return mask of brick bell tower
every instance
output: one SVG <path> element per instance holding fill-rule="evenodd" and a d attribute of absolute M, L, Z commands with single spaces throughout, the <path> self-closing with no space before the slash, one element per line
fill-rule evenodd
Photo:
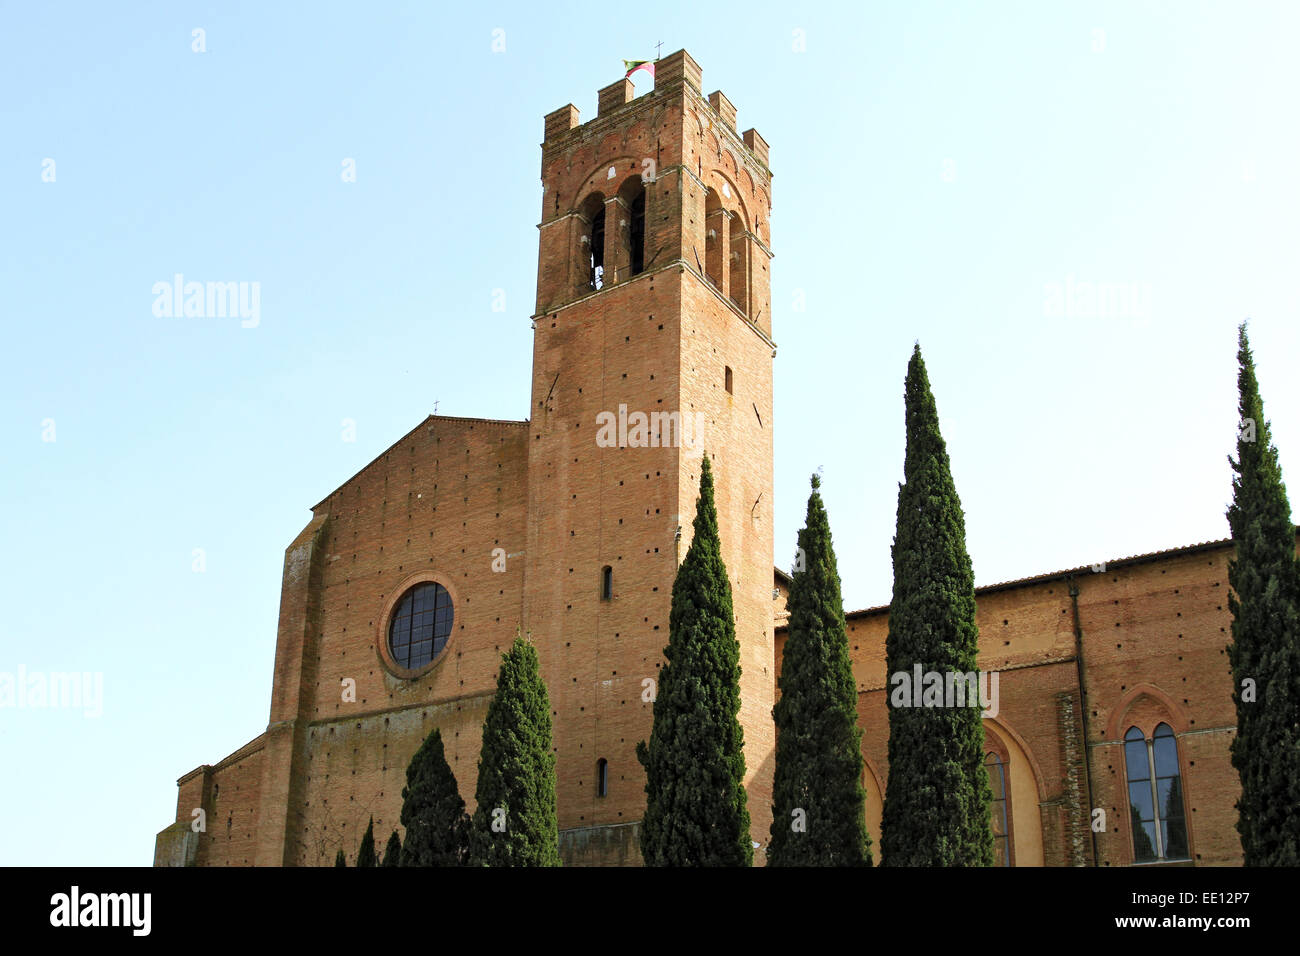
<path fill-rule="evenodd" d="M 736 132 L 736 109 L 720 91 L 703 97 L 700 66 L 683 50 L 657 61 L 654 91 L 635 99 L 633 83 L 625 78 L 599 91 L 597 116 L 582 125 L 572 104 L 546 115 L 528 470 L 528 532 L 524 595 L 524 623 L 538 648 L 555 715 L 559 819 L 564 857 L 572 863 L 639 863 L 638 827 L 645 805 L 645 775 L 633 752 L 652 727 L 652 694 L 668 640 L 672 584 L 690 542 L 703 452 L 712 457 L 724 558 L 732 586 L 742 670 L 741 684 L 748 798 L 754 841 L 768 843 L 774 750 L 772 357 L 769 275 L 771 186 L 767 144 L 755 130 Z"/>

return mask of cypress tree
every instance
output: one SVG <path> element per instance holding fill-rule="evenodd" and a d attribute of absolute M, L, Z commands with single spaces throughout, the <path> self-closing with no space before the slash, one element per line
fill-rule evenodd
<path fill-rule="evenodd" d="M 814 474 L 804 528 L 798 533 L 799 560 L 794 568 L 788 602 L 789 615 L 779 683 L 781 695 L 773 711 L 777 732 L 771 836 L 766 862 L 772 866 L 858 866 L 871 865 L 870 842 L 865 823 L 865 791 L 861 782 L 863 770 L 857 714 L 857 692 L 851 664 L 838 571 L 827 514 L 819 491 L 820 479 Z"/>
<path fill-rule="evenodd" d="M 391 867 L 398 867 L 400 864 L 400 859 L 401 841 L 396 830 L 393 830 L 387 843 L 381 866 L 386 868 Z"/>
<path fill-rule="evenodd" d="M 1297 566 L 1295 529 L 1278 459 L 1264 412 L 1245 324 L 1239 327 L 1239 426 L 1236 459 L 1228 458 L 1234 471 L 1232 503 L 1227 513 L 1236 555 L 1228 564 L 1233 643 L 1228 647 L 1237 717 L 1237 733 L 1231 745 L 1231 760 L 1241 779 L 1238 827 L 1246 866 L 1300 866 L 1300 815 L 1294 811 L 1300 803 L 1300 570 Z"/>
<path fill-rule="evenodd" d="M 977 670 L 977 637 L 973 572 L 965 541 L 964 514 L 956 491 L 929 381 L 918 343 L 909 363 L 905 387 L 906 446 L 904 483 L 900 486 L 895 539 L 892 548 L 894 582 L 886 646 L 887 670 L 891 685 L 888 777 L 881 826 L 882 864 L 893 866 L 992 866 L 994 855 L 990 810 L 991 792 L 983 756 L 984 735 L 979 700 L 960 706 L 903 706 L 909 702 L 921 703 L 921 687 L 913 687 L 916 664 L 923 674 L 969 673 Z M 909 698 L 899 693 L 911 687 Z"/>
<path fill-rule="evenodd" d="M 373 817 L 371 817 L 366 831 L 363 836 L 359 850 L 356 866 L 360 868 L 367 867 L 374 867 L 378 865 L 376 857 L 373 829 Z"/>
<path fill-rule="evenodd" d="M 440 729 L 435 726 L 413 757 L 406 771 L 407 783 L 402 792 L 403 801 L 400 820 L 406 831 L 406 841 L 400 845 L 399 865 L 408 867 L 463 866 L 467 864 L 469 820 L 455 777 L 446 760 Z"/>
<path fill-rule="evenodd" d="M 738 720 L 740 664 L 731 592 L 722 556 L 710 463 L 707 454 L 703 458 L 692 544 L 676 575 L 672 596 L 669 641 L 653 707 L 653 725 L 649 745 L 642 741 L 637 744 L 637 757 L 647 772 L 647 805 L 639 836 L 644 862 L 652 866 L 751 866 L 753 852 L 744 781 L 743 732 Z"/>
<path fill-rule="evenodd" d="M 346 868 L 346 860 L 342 849 L 340 848 L 337 852 L 334 866 L 337 868 L 341 867 Z"/>
<path fill-rule="evenodd" d="M 511 648 L 502 658 L 496 692 L 485 719 L 476 793 L 477 806 L 471 825 L 471 859 L 475 866 L 560 866 L 556 801 L 556 782 L 549 694 L 540 674 L 537 650 L 518 633 Z"/>

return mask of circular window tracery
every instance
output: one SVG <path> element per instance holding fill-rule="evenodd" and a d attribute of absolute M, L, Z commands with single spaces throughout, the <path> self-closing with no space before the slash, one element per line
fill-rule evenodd
<path fill-rule="evenodd" d="M 407 590 L 393 610 L 388 633 L 388 648 L 394 664 L 407 670 L 417 670 L 431 663 L 441 654 L 451 634 L 454 616 L 452 601 L 448 591 L 439 583 L 426 580 Z"/>

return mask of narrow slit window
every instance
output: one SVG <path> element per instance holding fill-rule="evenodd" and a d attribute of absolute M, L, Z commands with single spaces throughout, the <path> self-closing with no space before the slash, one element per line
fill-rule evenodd
<path fill-rule="evenodd" d="M 607 601 L 612 600 L 612 566 L 604 566 L 601 573 L 601 599 Z"/>
<path fill-rule="evenodd" d="M 608 795 L 608 761 L 604 758 L 600 758 L 597 763 L 597 796 L 604 797 Z"/>
<path fill-rule="evenodd" d="M 733 371 L 731 367 L 725 366 L 724 379 L 725 389 L 728 394 L 734 394 L 733 387 Z"/>

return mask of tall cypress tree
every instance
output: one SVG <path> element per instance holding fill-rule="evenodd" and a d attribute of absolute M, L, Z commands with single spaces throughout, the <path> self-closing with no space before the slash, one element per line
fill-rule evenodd
<path fill-rule="evenodd" d="M 969 673 L 977 670 L 977 637 L 973 572 L 965 541 L 964 514 L 956 491 L 929 381 L 918 343 L 910 360 L 905 386 L 906 453 L 893 548 L 894 583 L 886 645 L 887 671 L 895 692 L 906 683 L 919 703 L 922 687 L 911 687 L 917 664 L 923 674 Z M 990 811 L 991 792 L 983 757 L 984 734 L 979 703 L 967 700 L 965 706 L 898 706 L 902 699 L 891 691 L 888 777 L 881 826 L 882 864 L 892 866 L 992 866 L 994 858 Z"/>
<path fill-rule="evenodd" d="M 337 852 L 334 866 L 337 868 L 347 868 L 346 860 L 342 849 L 340 847 Z"/>
<path fill-rule="evenodd" d="M 871 866 L 870 840 L 865 823 L 865 792 L 861 780 L 863 770 L 857 714 L 857 692 L 851 664 L 838 571 L 827 514 L 819 491 L 820 479 L 813 475 L 804 528 L 798 534 L 799 559 L 793 572 L 788 602 L 789 616 L 780 677 L 780 697 L 774 709 L 777 734 L 771 836 L 766 862 L 772 866 Z"/>
<path fill-rule="evenodd" d="M 692 543 L 676 575 L 672 597 L 669 640 L 655 698 L 651 739 L 637 744 L 637 757 L 647 772 L 647 805 L 639 839 L 644 862 L 653 866 L 747 866 L 752 864 L 753 849 L 744 783 L 743 732 L 738 720 L 740 664 L 731 591 L 722 557 L 710 462 L 706 453 L 703 459 Z"/>
<path fill-rule="evenodd" d="M 381 866 L 386 868 L 400 866 L 400 860 L 401 842 L 396 830 L 393 830 L 387 843 Z"/>
<path fill-rule="evenodd" d="M 475 866 L 560 866 L 556 801 L 555 757 L 552 747 L 552 723 L 548 692 L 540 673 L 538 651 L 518 633 L 509 651 L 503 656 L 494 696 L 485 719 L 476 793 L 477 806 L 471 824 L 471 860 Z"/>
<path fill-rule="evenodd" d="M 446 759 L 440 729 L 435 726 L 413 757 L 406 771 L 407 783 L 402 792 L 403 801 L 400 820 L 406 831 L 406 841 L 400 845 L 399 865 L 411 867 L 440 866 L 462 866 L 467 864 L 469 847 L 469 818 L 454 775 Z"/>
<path fill-rule="evenodd" d="M 363 836 L 359 850 L 356 866 L 360 868 L 367 867 L 377 867 L 373 829 L 373 817 L 371 817 L 366 831 Z"/>
<path fill-rule="evenodd" d="M 1300 765 L 1300 569 L 1297 565 L 1295 529 L 1278 459 L 1264 412 L 1245 324 L 1239 328 L 1239 426 L 1236 459 L 1229 459 L 1234 471 L 1233 502 L 1227 513 L 1236 552 L 1228 567 L 1233 642 L 1228 648 L 1233 676 L 1238 729 L 1231 746 L 1231 759 L 1241 778 L 1238 827 L 1246 866 L 1300 866 Z"/>

